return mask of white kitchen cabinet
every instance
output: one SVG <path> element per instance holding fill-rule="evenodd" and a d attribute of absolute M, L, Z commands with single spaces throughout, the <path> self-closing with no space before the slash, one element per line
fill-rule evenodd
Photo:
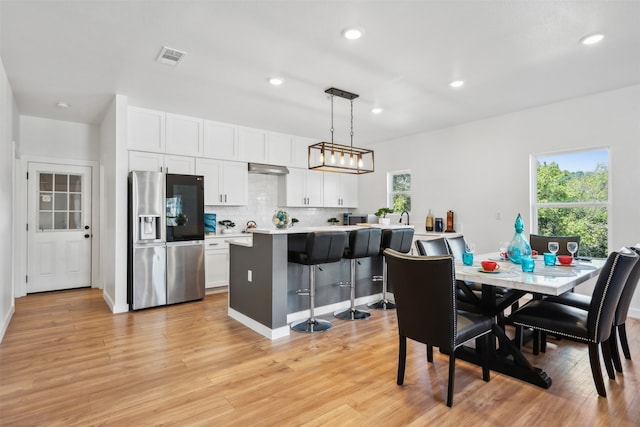
<path fill-rule="evenodd" d="M 326 172 L 324 174 L 324 207 L 349 207 L 354 208 L 358 206 L 357 181 L 357 175 L 344 174 L 340 173 Z"/>
<path fill-rule="evenodd" d="M 294 137 L 292 145 L 292 162 L 291 166 L 301 168 L 308 168 L 308 147 L 318 141 L 309 138 L 301 137 Z"/>
<path fill-rule="evenodd" d="M 268 133 L 267 137 L 266 154 L 266 163 L 271 164 L 285 166 L 292 166 L 293 164 L 292 157 L 293 159 L 293 153 L 292 149 L 293 145 L 293 136 L 284 134 L 274 133 Z"/>
<path fill-rule="evenodd" d="M 166 128 L 165 147 L 165 152 L 171 154 L 175 154 L 191 156 L 202 156 L 203 152 L 203 134 L 204 120 L 198 118 L 168 113 L 166 113 L 165 124 Z"/>
<path fill-rule="evenodd" d="M 163 153 L 165 150 L 165 122 L 166 114 L 163 112 L 136 107 L 130 106 L 127 111 L 127 144 L 130 149 Z"/>
<path fill-rule="evenodd" d="M 239 206 L 248 204 L 248 170 L 246 162 L 238 162 L 199 158 L 196 161 L 196 175 L 204 175 L 205 196 L 204 194 L 205 205 L 230 205 Z"/>
<path fill-rule="evenodd" d="M 267 163 L 266 156 L 267 152 L 266 150 L 267 132 L 262 130 L 242 127 L 239 130 L 238 142 L 240 151 L 240 160 L 248 162 Z"/>
<path fill-rule="evenodd" d="M 279 177 L 279 190 L 280 204 L 284 206 L 295 207 L 323 207 L 323 173 L 306 169 L 290 168 L 289 174 Z"/>
<path fill-rule="evenodd" d="M 237 133 L 237 127 L 229 124 L 205 120 L 204 125 L 203 157 L 227 160 L 239 160 L 239 153 Z"/>
<path fill-rule="evenodd" d="M 191 175 L 195 174 L 195 158 L 186 156 L 166 155 L 158 153 L 154 153 L 134 151 L 129 151 L 129 170 L 152 171 L 179 174 L 186 174 Z"/>
<path fill-rule="evenodd" d="M 216 236 L 205 238 L 205 287 L 210 288 L 224 286 L 228 286 L 229 278 L 229 246 L 228 239 L 238 240 L 248 244 L 252 242 L 252 236 L 247 236 L 239 237 Z"/>

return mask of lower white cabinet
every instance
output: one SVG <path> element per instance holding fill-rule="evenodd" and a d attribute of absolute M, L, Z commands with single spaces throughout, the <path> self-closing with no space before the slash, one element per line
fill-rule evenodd
<path fill-rule="evenodd" d="M 241 241 L 245 243 L 250 244 L 252 240 L 252 236 L 243 236 L 239 237 L 233 236 L 216 236 L 205 238 L 205 288 L 211 288 L 223 286 L 228 286 L 229 280 L 229 243 L 226 241 L 230 239 Z"/>

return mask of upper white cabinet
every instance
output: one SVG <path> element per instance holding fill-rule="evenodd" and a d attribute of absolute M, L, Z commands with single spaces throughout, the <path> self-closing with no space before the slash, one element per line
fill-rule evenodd
<path fill-rule="evenodd" d="M 129 151 L 129 170 L 153 171 L 177 174 L 186 174 L 191 175 L 195 174 L 195 158 L 186 156 L 166 155 L 158 153 L 154 153 L 133 151 Z"/>
<path fill-rule="evenodd" d="M 279 177 L 279 196 L 281 205 L 292 207 L 323 207 L 323 172 L 311 171 L 306 169 L 290 168 L 289 174 Z"/>
<path fill-rule="evenodd" d="M 168 113 L 166 113 L 166 125 L 165 152 L 171 154 L 176 154 L 194 156 L 202 156 L 203 152 L 203 134 L 204 120 L 197 118 Z"/>
<path fill-rule="evenodd" d="M 291 166 L 295 167 L 304 168 L 308 168 L 308 147 L 318 141 L 316 141 L 310 138 L 298 137 L 294 137 L 292 145 L 292 162 Z"/>
<path fill-rule="evenodd" d="M 248 174 L 247 163 L 199 158 L 196 161 L 196 175 L 204 175 L 205 199 L 205 205 L 247 205 L 248 201 Z"/>
<path fill-rule="evenodd" d="M 127 136 L 127 143 L 129 148 L 139 150 L 155 152 L 165 152 L 165 113 L 158 111 L 129 106 L 128 111 Z"/>
<path fill-rule="evenodd" d="M 293 165 L 293 137 L 290 135 L 275 133 L 267 133 L 266 154 L 266 163 L 271 164 L 287 166 Z"/>
<path fill-rule="evenodd" d="M 358 207 L 357 192 L 357 175 L 344 174 L 340 173 L 324 172 L 324 207 Z"/>
<path fill-rule="evenodd" d="M 266 131 L 256 129 L 240 127 L 239 130 L 239 136 L 238 140 L 240 149 L 240 160 L 248 162 L 267 163 L 267 151 L 266 147 L 267 135 Z"/>
<path fill-rule="evenodd" d="M 239 160 L 239 153 L 237 133 L 237 126 L 212 121 L 204 120 L 204 136 L 203 157 L 227 160 Z"/>

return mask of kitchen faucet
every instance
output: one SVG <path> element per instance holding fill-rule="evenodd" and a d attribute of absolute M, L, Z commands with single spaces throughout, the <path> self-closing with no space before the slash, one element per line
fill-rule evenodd
<path fill-rule="evenodd" d="M 406 225 L 409 225 L 410 221 L 409 219 L 409 215 L 408 211 L 404 210 L 401 214 L 400 216 L 399 223 L 402 223 L 402 219 L 404 214 L 408 215 L 407 216 L 407 220 Z"/>

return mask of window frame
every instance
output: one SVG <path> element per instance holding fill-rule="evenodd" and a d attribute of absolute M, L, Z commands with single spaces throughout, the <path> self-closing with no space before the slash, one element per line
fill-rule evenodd
<path fill-rule="evenodd" d="M 592 207 L 605 207 L 607 211 L 607 253 L 611 252 L 612 242 L 612 229 L 611 218 L 613 217 L 612 186 L 612 150 L 610 146 L 599 146 L 593 147 L 559 151 L 544 152 L 530 155 L 530 211 L 531 219 L 530 234 L 538 234 L 538 210 L 541 208 L 569 208 Z M 591 152 L 594 151 L 607 151 L 607 169 L 608 175 L 607 202 L 601 202 L 597 201 L 589 202 L 555 202 L 539 203 L 537 200 L 537 162 L 540 157 L 566 155 Z"/>
<path fill-rule="evenodd" d="M 397 194 L 404 194 L 408 195 L 411 200 L 412 198 L 412 190 L 413 184 L 408 191 L 393 191 L 393 177 L 397 175 L 408 174 L 413 180 L 412 174 L 410 169 L 404 169 L 402 170 L 391 171 L 387 172 L 387 198 L 386 202 L 388 208 L 393 208 L 394 205 L 393 200 L 393 196 Z M 410 210 L 407 211 L 411 214 Z"/>

